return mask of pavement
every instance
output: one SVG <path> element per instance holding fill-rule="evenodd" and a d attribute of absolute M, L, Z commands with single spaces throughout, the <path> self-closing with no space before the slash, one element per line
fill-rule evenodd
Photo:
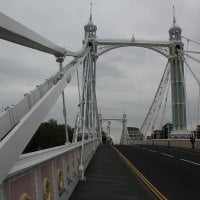
<path fill-rule="evenodd" d="M 176 149 L 166 148 L 154 146 L 143 146 L 117 146 L 117 149 L 138 169 L 167 199 L 178 200 L 200 200 L 200 153 L 190 152 Z"/>
<path fill-rule="evenodd" d="M 135 199 L 139 200 L 148 199 L 194 200 L 200 200 L 200 153 L 192 152 L 184 150 L 167 148 L 163 147 L 139 145 L 135 146 L 127 146 L 119 145 L 114 147 L 110 147 L 105 145 L 100 145 L 86 172 L 86 181 L 80 181 L 71 196 L 70 200 L 108 200 L 122 200 Z"/>

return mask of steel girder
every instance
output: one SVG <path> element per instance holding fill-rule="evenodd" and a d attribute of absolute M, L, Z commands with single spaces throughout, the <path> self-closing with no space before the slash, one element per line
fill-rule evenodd
<path fill-rule="evenodd" d="M 62 57 L 67 56 L 77 56 L 77 53 L 70 51 L 66 50 L 65 48 L 61 47 L 45 38 L 28 28 L 14 20 L 0 12 L 0 39 L 6 40 L 12 42 L 28 47 L 47 53 L 52 54 L 59 57 L 62 56 Z"/>
<path fill-rule="evenodd" d="M 167 58 L 169 58 L 169 52 L 170 42 L 168 41 L 157 41 L 139 40 L 122 40 L 104 39 L 96 39 L 95 41 L 97 45 L 97 51 L 96 55 L 99 56 L 111 50 L 123 47 L 127 47 L 129 46 L 145 48 L 155 51 L 159 53 Z"/>

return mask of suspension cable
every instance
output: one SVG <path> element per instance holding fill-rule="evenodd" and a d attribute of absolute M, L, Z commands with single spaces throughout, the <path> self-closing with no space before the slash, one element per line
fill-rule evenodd
<path fill-rule="evenodd" d="M 183 71 L 181 70 L 183 70 L 182 65 L 179 65 L 180 70 L 181 74 L 181 78 L 183 81 L 184 88 L 183 89 L 185 93 L 185 103 L 186 105 L 189 109 L 188 108 L 189 112 L 189 120 L 192 128 L 193 123 L 192 122 L 192 116 L 190 106 L 187 99 L 188 99 L 188 96 L 186 86 L 186 82 L 184 81 L 186 81 L 183 75 Z M 179 63 L 183 63 L 182 62 L 184 63 L 185 60 L 183 55 L 182 55 L 180 51 L 178 51 L 178 55 Z"/>
<path fill-rule="evenodd" d="M 199 117 L 200 107 L 199 103 L 200 105 L 200 81 L 195 74 L 189 65 L 186 60 L 184 61 L 187 67 L 196 81 L 199 87 L 198 102 L 198 106 L 197 121 L 197 126 L 199 122 Z"/>
<path fill-rule="evenodd" d="M 185 65 L 185 80 L 187 83 L 188 73 L 188 69 Z M 187 55 L 189 54 L 188 50 L 189 52 L 189 42 L 191 41 L 187 40 Z M 187 60 L 189 58 L 187 57 L 184 59 Z M 183 50 L 182 49 L 182 51 L 183 51 Z"/>
<path fill-rule="evenodd" d="M 166 88 L 168 84 L 169 78 L 169 73 L 167 73 L 164 81 L 164 84 L 161 88 L 161 94 L 159 100 L 158 105 L 156 109 L 157 110 L 154 115 L 154 119 L 152 125 L 152 127 L 155 127 L 155 125 L 158 119 L 159 113 L 160 115 L 160 110 L 162 106 L 163 102 L 163 99 L 166 93 Z"/>
<path fill-rule="evenodd" d="M 148 120 L 148 124 L 146 130 L 146 132 L 148 132 L 150 125 L 153 119 L 152 129 L 154 129 L 154 125 L 157 119 L 157 116 L 159 112 L 161 106 L 164 93 L 163 90 L 165 90 L 165 86 L 164 83 L 166 83 L 166 80 L 169 78 L 165 77 L 164 80 L 163 84 L 160 86 L 159 94 L 157 98 L 155 99 L 153 108 L 152 109 L 150 113 L 150 115 Z"/>
<path fill-rule="evenodd" d="M 186 50 L 182 50 L 182 52 L 187 53 L 188 56 L 188 53 L 199 54 L 200 54 L 200 52 L 198 51 L 192 51 Z"/>
<path fill-rule="evenodd" d="M 170 81 L 168 81 L 167 89 L 165 99 L 164 107 L 163 108 L 163 112 L 161 116 L 160 124 L 161 128 L 163 126 L 163 122 L 165 118 L 166 110 L 168 99 L 170 85 Z"/>
<path fill-rule="evenodd" d="M 183 38 L 194 43 L 198 45 L 200 45 L 200 42 L 195 41 L 184 36 L 180 36 Z"/>
<path fill-rule="evenodd" d="M 198 59 L 193 57 L 193 56 L 187 54 L 183 51 L 179 50 L 177 51 L 184 55 L 190 58 L 199 63 L 200 63 L 200 59 L 199 61 Z"/>
<path fill-rule="evenodd" d="M 154 111 L 155 109 L 155 105 L 157 101 L 159 98 L 160 90 L 166 75 L 168 69 L 169 61 L 169 59 L 167 63 L 162 77 L 156 92 L 156 94 L 152 103 L 148 112 L 142 125 L 140 129 L 142 133 L 145 129 L 145 125 L 146 126 L 148 121 L 150 120 L 151 122 L 152 118 L 150 119 L 149 119 Z M 147 128 L 148 130 L 149 126 L 149 124 Z"/>
<path fill-rule="evenodd" d="M 198 100 L 198 107 L 197 120 L 197 125 L 199 125 L 199 119 L 200 105 L 200 89 L 199 87 Z"/>
<path fill-rule="evenodd" d="M 81 102 L 81 95 L 80 92 L 81 94 L 80 87 L 79 76 L 79 72 L 77 68 L 77 78 L 78 88 L 79 102 L 79 106 Z"/>
<path fill-rule="evenodd" d="M 200 87 L 200 81 L 195 74 L 191 68 L 186 60 L 184 60 L 184 62 L 192 75 L 196 81 L 199 87 Z"/>
<path fill-rule="evenodd" d="M 159 114 L 163 101 L 163 96 L 165 95 L 162 95 L 160 99 L 160 102 L 157 108 L 157 112 L 156 110 L 154 118 L 153 120 L 152 127 L 155 128 L 155 125 L 157 121 Z"/>

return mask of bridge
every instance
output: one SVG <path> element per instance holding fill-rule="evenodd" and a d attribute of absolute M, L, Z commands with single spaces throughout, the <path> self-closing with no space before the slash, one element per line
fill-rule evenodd
<path fill-rule="evenodd" d="M 199 43 L 182 35 L 182 29 L 178 26 L 174 15 L 172 26 L 169 30 L 169 40 L 164 41 L 138 40 L 133 37 L 129 39 L 102 39 L 97 37 L 97 27 L 93 22 L 91 12 L 89 21 L 84 27 L 85 34 L 82 46 L 79 51 L 75 52 L 59 46 L 0 12 L 0 38 L 7 41 L 53 55 L 59 65 L 59 71 L 29 93 L 26 93 L 21 101 L 4 109 L 0 116 L 0 199 L 12 200 L 17 199 L 23 200 L 34 199 L 122 199 L 199 199 L 198 185 L 200 174 L 200 161 L 199 157 L 200 145 L 200 140 L 196 139 L 194 133 L 187 129 L 186 88 L 184 65 L 191 73 L 199 88 L 200 82 L 186 58 L 191 59 L 200 64 L 200 61 L 192 55 L 200 52 L 192 50 L 185 50 L 183 41 Z M 138 47 L 151 50 L 165 57 L 167 62 L 153 101 L 139 131 L 143 136 L 143 140 L 135 140 L 128 130 L 126 113 L 120 118 L 103 117 L 98 108 L 96 93 L 96 71 L 98 58 L 109 51 L 122 47 Z M 66 141 L 65 145 L 29 153 L 21 154 L 52 107 L 61 95 L 63 106 L 63 114 L 65 125 Z M 77 75 L 79 102 L 72 143 L 70 143 L 67 126 L 67 112 L 64 89 L 70 84 L 72 77 Z M 149 133 L 154 130 L 160 119 L 162 125 L 165 117 L 160 113 L 165 113 L 169 90 L 171 85 L 171 107 L 173 130 L 169 132 L 167 138 L 147 139 Z M 102 135 L 103 123 L 108 121 L 107 131 L 109 136 L 110 120 L 119 121 L 122 125 L 120 144 L 115 146 L 110 143 L 102 144 Z M 73 57 L 72 61 L 64 67 L 63 63 L 66 57 Z M 79 80 L 80 67 L 82 71 L 82 81 Z"/>

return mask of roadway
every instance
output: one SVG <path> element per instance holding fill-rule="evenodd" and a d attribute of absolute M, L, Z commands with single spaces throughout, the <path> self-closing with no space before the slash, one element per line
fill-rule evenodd
<path fill-rule="evenodd" d="M 131 171 L 117 153 L 114 148 L 106 145 L 100 145 L 90 163 L 86 171 L 86 181 L 80 181 L 71 195 L 70 200 L 120 200 L 151 200 L 155 199 L 151 192 L 145 187 Z"/>
<path fill-rule="evenodd" d="M 168 199 L 177 200 L 181 199 L 182 200 L 187 199 L 195 200 L 200 199 L 200 153 L 189 152 L 180 150 L 160 147 L 154 146 L 117 146 L 117 148 L 147 179 L 153 185 Z"/>

